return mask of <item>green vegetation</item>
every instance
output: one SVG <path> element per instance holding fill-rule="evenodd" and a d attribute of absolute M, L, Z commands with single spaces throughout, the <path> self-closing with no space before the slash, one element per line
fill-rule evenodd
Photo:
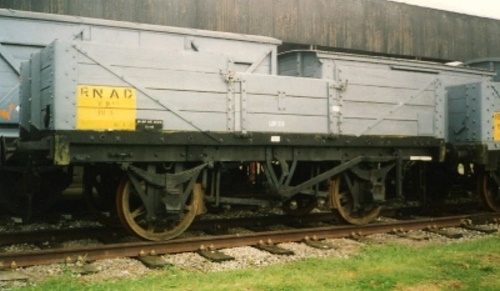
<path fill-rule="evenodd" d="M 181 270 L 173 267 L 167 267 L 159 273 L 135 280 L 122 280 L 114 282 L 83 283 L 67 274 L 27 289 L 32 290 L 190 290 L 458 290 L 500 290 L 500 235 L 469 242 L 444 245 L 433 245 L 417 248 L 396 244 L 381 246 L 367 246 L 358 254 L 348 259 L 337 258 L 323 259 L 309 259 L 291 264 L 277 265 L 265 268 L 209 273 L 204 273 Z"/>

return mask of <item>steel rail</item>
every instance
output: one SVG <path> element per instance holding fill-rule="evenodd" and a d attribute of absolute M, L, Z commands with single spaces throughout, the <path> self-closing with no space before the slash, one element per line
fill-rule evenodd
<path fill-rule="evenodd" d="M 187 231 L 206 231 L 219 230 L 237 227 L 263 227 L 279 224 L 298 226 L 321 222 L 334 223 L 343 221 L 338 214 L 334 212 L 323 212 L 311 214 L 304 216 L 293 216 L 279 215 L 275 214 L 251 217 L 242 217 L 215 219 L 196 219 Z M 100 239 L 104 237 L 109 238 L 111 233 L 114 237 L 122 237 L 128 234 L 125 229 L 119 226 L 106 226 L 102 227 L 92 227 L 61 229 L 30 231 L 25 231 L 2 233 L 0 235 L 0 246 L 24 243 L 31 243 L 60 242 L 68 240 L 74 240 L 86 238 L 91 238 Z M 404 208 L 402 209 L 388 209 L 382 210 L 381 216 L 386 217 L 393 217 L 397 216 L 397 212 L 408 210 L 412 212 L 412 208 Z M 467 208 L 462 205 L 458 205 L 459 209 Z M 438 213 L 438 211 L 430 211 L 434 213 Z"/>
<path fill-rule="evenodd" d="M 67 240 L 74 240 L 86 238 L 95 238 L 97 239 L 113 237 L 122 237 L 128 235 L 125 229 L 118 227 L 89 227 L 87 228 L 78 228 L 35 231 L 25 231 L 0 234 L 0 246 L 24 243 L 30 243 L 61 242 Z M 321 213 L 306 215 L 308 216 L 294 217 L 281 215 L 259 216 L 250 218 L 246 217 L 218 219 L 212 219 L 196 220 L 188 229 L 188 231 L 207 231 L 225 229 L 237 227 L 246 227 L 259 226 L 264 227 L 279 224 L 286 224 L 303 225 L 309 223 L 326 222 L 339 220 L 339 216 L 332 212 L 327 213 Z"/>
<path fill-rule="evenodd" d="M 264 228 L 268 226 L 280 224 L 287 225 L 292 225 L 295 227 L 306 226 L 309 224 L 322 222 L 335 224 L 343 222 L 338 214 L 334 212 L 322 212 L 301 216 L 295 216 L 279 215 L 275 214 L 251 217 L 239 217 L 216 219 L 196 219 L 187 231 L 215 231 L 238 227 L 260 227 Z M 119 226 L 105 226 L 103 227 L 93 227 L 62 229 L 31 231 L 9 232 L 0 234 L 0 246 L 24 243 L 45 243 L 60 242 L 68 240 L 74 240 L 86 238 L 92 238 L 99 239 L 112 237 L 122 237 L 128 235 L 127 231 L 123 228 Z M 398 211 L 412 210 L 410 208 L 396 210 L 394 209 L 388 209 L 382 210 L 381 216 L 386 217 L 396 217 Z"/>
<path fill-rule="evenodd" d="M 262 232 L 247 234 L 224 235 L 177 239 L 163 242 L 142 242 L 122 243 L 106 245 L 53 249 L 42 250 L 14 253 L 0 253 L 0 266 L 13 268 L 36 265 L 44 265 L 52 263 L 73 263 L 79 261 L 90 261 L 122 257 L 135 257 L 197 251 L 202 246 L 212 246 L 217 249 L 244 246 L 254 246 L 260 243 L 270 241 L 277 243 L 302 241 L 307 237 L 315 237 L 319 239 L 349 237 L 353 234 L 360 234 L 367 235 L 390 232 L 396 230 L 419 230 L 430 228 L 456 227 L 462 225 L 465 220 L 487 219 L 500 218 L 500 213 L 493 213 L 489 214 L 465 215 L 447 217 L 385 223 L 378 223 L 362 226 L 333 226 Z"/>
<path fill-rule="evenodd" d="M 49 243 L 62 242 L 68 240 L 74 240 L 86 238 L 96 238 L 114 236 L 119 236 L 125 233 L 125 229 L 119 228 L 106 227 L 100 228 L 88 227 L 90 228 L 78 228 L 54 230 L 38 231 L 30 231 L 6 233 L 0 235 L 0 246 L 10 245 L 24 243 L 43 243 L 47 242 Z"/>

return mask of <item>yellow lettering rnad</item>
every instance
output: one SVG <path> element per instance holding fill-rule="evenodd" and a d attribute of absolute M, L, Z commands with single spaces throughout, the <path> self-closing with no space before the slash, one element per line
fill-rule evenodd
<path fill-rule="evenodd" d="M 79 130 L 135 130 L 136 108 L 136 89 L 128 87 L 116 87 L 85 85 L 78 85 L 77 90 L 77 123 L 76 128 Z"/>

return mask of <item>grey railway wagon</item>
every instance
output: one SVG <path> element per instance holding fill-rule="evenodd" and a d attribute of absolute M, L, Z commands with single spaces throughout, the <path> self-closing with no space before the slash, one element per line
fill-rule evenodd
<path fill-rule="evenodd" d="M 21 137 L 8 149 L 2 139 L 0 145 L 2 169 L 6 175 L 0 177 L 3 203 L 29 215 L 39 202 L 47 208 L 71 182 L 76 168 L 83 167 L 83 193 L 91 208 L 98 208 L 94 196 L 107 200 L 98 212 L 115 209 L 120 220 L 128 230 L 145 239 L 162 240 L 173 238 L 185 231 L 207 203 L 215 207 L 237 204 L 255 207 L 281 207 L 290 215 L 305 215 L 318 205 L 330 208 L 351 224 L 364 224 L 374 220 L 384 205 L 425 205 L 449 196 L 442 182 L 454 178 L 461 162 L 467 187 L 472 173 L 478 177 L 478 188 L 490 209 L 500 211 L 498 198 L 489 195 L 498 189 L 498 154 L 490 155 L 488 151 L 466 153 L 471 147 L 455 147 L 447 144 L 448 101 L 453 108 L 470 104 L 465 112 L 451 112 L 454 134 L 461 134 L 460 122 L 474 130 L 490 129 L 485 136 L 500 140 L 500 122 L 496 125 L 497 86 L 482 85 L 491 81 L 495 73 L 478 68 L 454 67 L 432 63 L 314 51 L 295 51 L 277 55 L 278 39 L 173 29 L 168 31 L 120 26 L 87 25 L 80 23 L 71 41 L 59 39 L 34 53 L 21 67 L 20 104 Z M 472 82 L 481 85 L 481 89 L 446 99 L 446 94 L 455 88 Z M 3 58 L 15 72 L 14 58 L 4 54 Z"/>
<path fill-rule="evenodd" d="M 465 84 L 473 80 L 478 82 L 491 79 L 494 73 L 466 67 L 455 67 L 426 62 L 326 52 L 303 52 L 299 51 L 282 54 L 279 59 L 279 74 L 328 80 L 329 88 L 333 88 L 328 95 L 328 99 L 329 129 L 332 133 L 360 136 L 367 135 L 416 136 L 429 136 L 444 139 L 446 135 L 446 86 Z"/>
<path fill-rule="evenodd" d="M 244 135 L 250 132 L 277 133 L 270 137 L 269 143 L 282 144 L 281 134 L 309 134 L 354 136 L 423 137 L 445 139 L 446 125 L 445 100 L 446 86 L 491 79 L 493 73 L 476 69 L 451 67 L 427 63 L 319 52 L 294 52 L 283 55 L 280 60 L 280 75 L 259 73 L 250 69 L 235 71 L 231 57 L 222 52 L 218 54 L 183 49 L 170 51 L 135 47 L 125 49 L 112 45 L 83 42 L 56 42 L 32 57 L 30 68 L 25 68 L 37 82 L 23 82 L 23 106 L 27 115 L 23 116 L 21 124 L 26 130 L 49 131 L 97 130 L 101 131 L 150 129 L 166 131 L 235 133 Z"/>
<path fill-rule="evenodd" d="M 28 60 L 33 53 L 48 45 L 55 40 L 93 42 L 105 43 L 132 48 L 145 47 L 155 48 L 163 53 L 167 57 L 168 52 L 172 50 L 178 50 L 208 52 L 217 52 L 222 51 L 232 62 L 232 71 L 244 71 L 249 70 L 264 74 L 276 73 L 275 55 L 277 50 L 276 46 L 282 42 L 269 37 L 253 36 L 179 28 L 150 25 L 67 16 L 16 11 L 0 10 L 0 135 L 6 137 L 17 137 L 19 120 L 19 88 L 20 66 L 22 62 Z"/>

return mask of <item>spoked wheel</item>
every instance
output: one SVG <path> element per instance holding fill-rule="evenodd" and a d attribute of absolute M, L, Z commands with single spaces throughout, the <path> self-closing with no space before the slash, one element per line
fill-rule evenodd
<path fill-rule="evenodd" d="M 120 222 L 116 214 L 116 195 L 118 187 L 120 184 L 121 176 L 118 171 L 114 171 L 111 169 L 101 169 L 99 170 L 89 168 L 85 169 L 83 180 L 84 184 L 84 197 L 87 207 L 92 214 L 96 216 L 99 221 L 106 225 L 113 226 L 119 225 Z"/>
<path fill-rule="evenodd" d="M 381 206 L 376 206 L 367 195 L 366 188 L 369 186 L 367 181 L 363 181 L 354 177 L 351 178 L 347 173 L 333 178 L 329 182 L 330 203 L 337 210 L 340 215 L 346 222 L 357 225 L 361 225 L 366 224 L 376 219 L 379 215 L 381 210 Z M 358 195 L 358 197 L 362 197 L 364 202 L 357 206 L 354 204 L 354 194 Z M 352 193 L 350 189 L 354 191 L 358 191 L 358 193 Z M 352 183 L 350 188 L 347 183 Z"/>
<path fill-rule="evenodd" d="M 491 210 L 496 212 L 500 212 L 500 185 L 499 180 L 500 176 L 495 172 L 489 172 L 482 170 L 478 174 L 478 192 L 487 207 Z"/>
<path fill-rule="evenodd" d="M 147 219 L 147 209 L 129 177 L 122 180 L 118 189 L 117 196 L 117 213 L 124 226 L 131 232 L 145 239 L 154 241 L 167 240 L 176 237 L 185 231 L 190 225 L 198 213 L 203 201 L 203 194 L 201 184 L 195 184 L 189 198 L 180 212 L 172 213 L 168 213 L 165 209 L 165 205 L 161 202 L 157 203 L 155 213 L 159 215 L 153 219 Z M 142 187 L 143 192 L 146 192 L 146 186 L 144 182 L 140 182 L 137 186 Z"/>
<path fill-rule="evenodd" d="M 313 196 L 302 194 L 296 194 L 289 199 L 284 202 L 282 206 L 283 212 L 291 216 L 303 216 L 309 214 L 317 205 L 317 199 Z"/>

